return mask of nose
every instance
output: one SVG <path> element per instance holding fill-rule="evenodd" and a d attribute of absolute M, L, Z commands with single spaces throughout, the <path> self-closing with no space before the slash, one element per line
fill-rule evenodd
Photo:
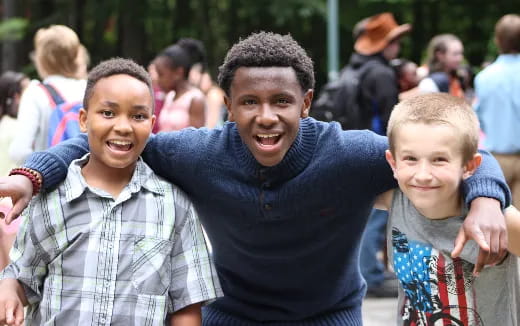
<path fill-rule="evenodd" d="M 257 117 L 257 122 L 261 125 L 267 127 L 271 126 L 277 123 L 279 119 L 277 112 L 275 111 L 269 103 L 266 103 L 261 106 L 260 111 Z"/>
<path fill-rule="evenodd" d="M 115 119 L 114 130 L 119 133 L 122 134 L 126 134 L 131 133 L 132 129 L 131 124 L 128 117 L 121 115 Z"/>
<path fill-rule="evenodd" d="M 420 163 L 419 163 L 417 167 L 417 170 L 415 174 L 415 178 L 419 181 L 424 182 L 426 182 L 432 179 L 431 167 L 429 163 L 424 161 Z"/>

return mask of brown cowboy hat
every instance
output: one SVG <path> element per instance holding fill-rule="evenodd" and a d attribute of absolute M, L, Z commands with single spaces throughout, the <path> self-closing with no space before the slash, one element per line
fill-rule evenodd
<path fill-rule="evenodd" d="M 397 25 L 393 15 L 390 13 L 382 13 L 368 18 L 364 26 L 363 32 L 355 42 L 354 49 L 359 53 L 365 55 L 371 55 L 381 51 L 393 40 L 412 30 L 410 24 Z"/>

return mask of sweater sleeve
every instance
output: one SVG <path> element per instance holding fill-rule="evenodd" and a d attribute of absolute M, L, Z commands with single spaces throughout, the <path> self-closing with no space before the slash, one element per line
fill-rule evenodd
<path fill-rule="evenodd" d="M 36 152 L 29 156 L 24 165 L 24 166 L 40 172 L 43 178 L 43 188 L 47 190 L 54 188 L 59 183 L 64 180 L 67 174 L 68 167 L 73 160 L 80 158 L 89 151 L 88 142 L 86 134 L 81 134 L 78 136 L 70 139 L 50 148 L 46 151 Z"/>
<path fill-rule="evenodd" d="M 465 202 L 468 207 L 472 200 L 478 197 L 485 197 L 494 198 L 500 201 L 503 209 L 511 204 L 511 194 L 501 169 L 495 158 L 488 152 L 480 150 L 483 158 L 481 164 L 474 175 L 464 181 L 463 184 Z"/>

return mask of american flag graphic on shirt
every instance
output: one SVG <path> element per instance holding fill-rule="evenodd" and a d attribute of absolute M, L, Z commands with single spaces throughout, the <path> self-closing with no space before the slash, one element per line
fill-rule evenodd
<path fill-rule="evenodd" d="M 476 297 L 472 286 L 474 278 L 472 272 L 474 265 L 459 258 L 453 259 L 443 254 L 428 244 L 407 239 L 406 235 L 396 228 L 392 228 L 393 259 L 394 269 L 405 294 L 404 304 L 400 312 L 403 320 L 403 324 L 407 326 L 431 325 L 435 326 L 440 325 L 445 326 L 450 325 L 479 326 L 484 325 L 476 310 Z"/>

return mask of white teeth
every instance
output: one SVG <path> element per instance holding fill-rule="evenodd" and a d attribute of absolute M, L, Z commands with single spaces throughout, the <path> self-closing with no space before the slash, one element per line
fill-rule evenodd
<path fill-rule="evenodd" d="M 131 142 L 127 141 L 113 140 L 112 141 L 108 141 L 111 143 L 116 145 L 123 146 L 131 145 Z"/>
<path fill-rule="evenodd" d="M 257 136 L 260 138 L 272 138 L 277 137 L 280 135 L 278 134 L 258 134 Z"/>

